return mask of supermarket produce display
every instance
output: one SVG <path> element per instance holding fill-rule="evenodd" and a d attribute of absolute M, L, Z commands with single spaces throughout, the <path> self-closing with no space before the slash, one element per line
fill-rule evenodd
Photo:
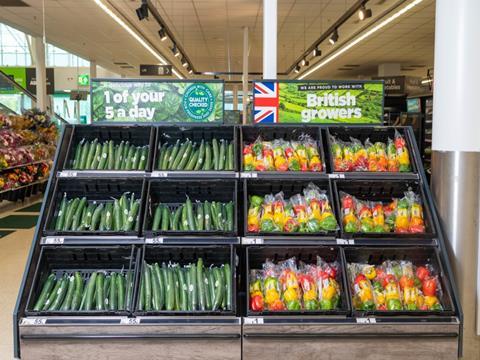
<path fill-rule="evenodd" d="M 54 154 L 56 149 L 57 133 L 57 128 L 46 114 L 33 110 L 25 112 L 21 115 L 0 115 L 0 199 L 15 200 L 20 199 L 42 190 L 48 178 Z"/>
<path fill-rule="evenodd" d="M 394 349 L 408 346 L 413 357 L 419 355 L 433 338 L 439 351 L 459 351 L 461 334 L 461 310 L 446 252 L 443 234 L 422 167 L 411 129 L 403 127 L 312 125 L 218 126 L 197 124 L 181 125 L 102 124 L 85 126 L 67 125 L 61 138 L 15 311 L 15 354 L 28 359 L 46 341 L 55 343 L 54 353 L 61 358 L 69 357 L 68 343 L 74 342 L 84 353 L 129 358 L 140 353 L 164 352 L 179 360 L 194 347 L 201 359 L 253 359 L 272 351 L 277 357 L 298 345 L 311 358 L 320 352 L 332 358 L 349 347 L 366 352 L 373 346 L 383 346 L 385 357 Z M 135 345 L 128 349 L 118 343 L 135 339 Z"/>

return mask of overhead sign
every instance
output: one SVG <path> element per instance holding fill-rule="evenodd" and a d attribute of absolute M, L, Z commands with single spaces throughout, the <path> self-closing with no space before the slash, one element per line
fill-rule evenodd
<path fill-rule="evenodd" d="M 359 124 L 383 122 L 383 108 L 384 90 L 383 81 L 287 81 L 268 81 L 254 82 L 254 123 L 355 123 Z"/>
<path fill-rule="evenodd" d="M 34 68 L 26 68 L 26 89 L 32 93 L 36 94 L 36 69 Z M 54 68 L 46 68 L 46 78 L 47 94 L 49 95 L 54 94 L 55 91 L 54 86 Z"/>
<path fill-rule="evenodd" d="M 25 67 L 0 67 L 0 70 L 10 78 L 24 88 L 26 87 L 26 82 Z M 18 93 L 20 90 L 16 90 L 14 86 L 6 79 L 2 76 L 0 76 L 0 93 Z"/>
<path fill-rule="evenodd" d="M 90 78 L 89 74 L 79 74 L 77 77 L 77 84 L 80 86 L 88 86 L 90 83 Z"/>
<path fill-rule="evenodd" d="M 388 76 L 386 77 L 374 77 L 375 80 L 383 80 L 385 85 L 385 96 L 399 96 L 410 95 L 422 92 L 421 78 L 417 77 L 409 76 Z"/>
<path fill-rule="evenodd" d="M 171 76 L 172 74 L 172 65 L 140 65 L 140 75 L 143 76 Z"/>
<path fill-rule="evenodd" d="M 91 79 L 92 121 L 147 122 L 222 122 L 224 107 L 224 84 L 223 80 L 201 81 L 191 80 L 187 81 L 165 80 L 101 79 Z"/>

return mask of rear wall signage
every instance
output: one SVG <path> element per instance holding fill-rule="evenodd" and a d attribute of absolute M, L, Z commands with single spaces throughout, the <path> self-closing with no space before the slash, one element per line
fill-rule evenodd
<path fill-rule="evenodd" d="M 384 85 L 382 81 L 263 81 L 254 83 L 254 123 L 356 123 L 360 124 L 371 123 L 383 123 L 383 109 Z"/>
<path fill-rule="evenodd" d="M 125 122 L 129 121 L 146 122 L 222 122 L 224 105 L 224 81 L 191 81 L 155 80 L 91 79 L 92 107 L 92 121 L 114 121 Z"/>

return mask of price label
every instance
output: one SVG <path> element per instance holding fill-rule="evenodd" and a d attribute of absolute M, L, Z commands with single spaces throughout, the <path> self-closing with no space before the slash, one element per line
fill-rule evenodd
<path fill-rule="evenodd" d="M 345 174 L 329 174 L 329 178 L 332 179 L 343 179 L 345 178 Z"/>
<path fill-rule="evenodd" d="M 336 243 L 339 245 L 353 245 L 355 244 L 355 240 L 353 239 L 336 239 Z"/>
<path fill-rule="evenodd" d="M 120 320 L 120 324 L 123 325 L 140 325 L 140 319 L 136 318 L 123 318 Z"/>
<path fill-rule="evenodd" d="M 164 240 L 164 238 L 162 237 L 154 237 L 152 238 L 146 238 L 146 244 L 163 244 Z"/>
<path fill-rule="evenodd" d="M 47 237 L 44 242 L 45 244 L 50 245 L 59 245 L 64 244 L 64 240 L 66 240 L 62 237 Z"/>
<path fill-rule="evenodd" d="M 45 325 L 47 321 L 47 319 L 46 318 L 23 318 L 21 322 L 21 325 L 34 325 L 32 326 Z"/>
<path fill-rule="evenodd" d="M 248 245 L 253 245 L 262 244 L 264 243 L 264 239 L 262 238 L 243 238 L 242 241 L 243 244 Z"/>
<path fill-rule="evenodd" d="M 151 173 L 151 177 L 160 178 L 164 178 L 168 177 L 168 172 L 160 171 L 154 171 Z"/>
<path fill-rule="evenodd" d="M 77 172 L 76 171 L 72 171 L 66 170 L 67 171 L 63 171 L 59 173 L 59 177 L 75 177 L 77 176 Z"/>
<path fill-rule="evenodd" d="M 245 173 L 241 173 L 241 178 L 257 178 L 258 176 L 259 175 L 255 172 L 247 172 Z"/>
<path fill-rule="evenodd" d="M 376 323 L 376 319 L 374 318 L 356 318 L 356 322 L 359 324 L 374 324 Z"/>
<path fill-rule="evenodd" d="M 264 324 L 264 319 L 262 318 L 252 318 L 246 317 L 248 318 L 244 318 L 244 324 L 248 325 L 251 324 L 253 325 Z"/>

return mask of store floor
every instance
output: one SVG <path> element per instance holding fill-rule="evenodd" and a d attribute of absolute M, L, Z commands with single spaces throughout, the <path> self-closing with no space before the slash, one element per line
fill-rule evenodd
<path fill-rule="evenodd" d="M 39 207 L 38 198 L 35 203 L 19 204 L 14 206 L 10 205 L 0 209 L 0 252 L 1 256 L 0 263 L 0 360 L 7 360 L 13 359 L 13 353 L 12 316 L 17 296 L 20 283 L 24 270 L 28 252 L 30 248 L 38 215 Z"/>

